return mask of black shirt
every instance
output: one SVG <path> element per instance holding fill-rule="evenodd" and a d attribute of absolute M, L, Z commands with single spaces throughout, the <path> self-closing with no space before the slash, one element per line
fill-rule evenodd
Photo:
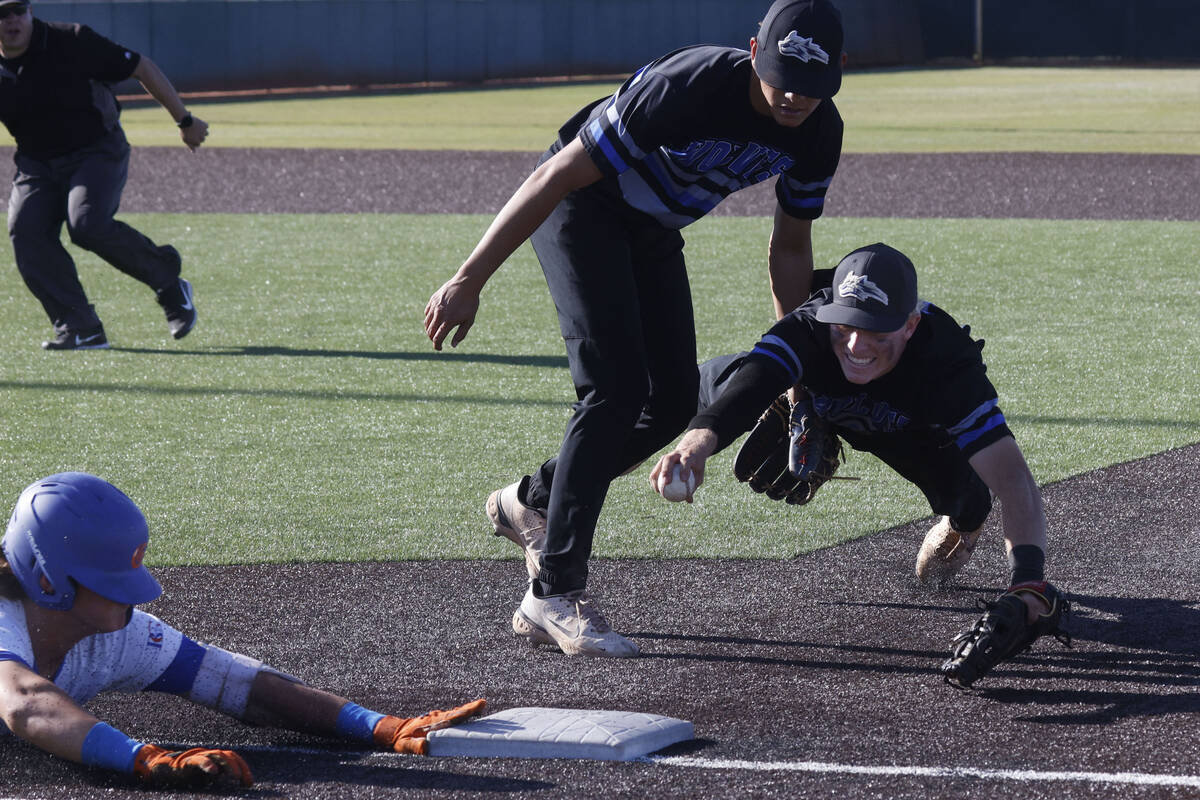
<path fill-rule="evenodd" d="M 676 50 L 640 69 L 613 95 L 584 108 L 559 130 L 560 145 L 577 136 L 608 181 L 616 181 L 626 204 L 652 216 L 668 228 L 681 228 L 705 215 L 732 192 L 778 176 L 775 193 L 786 214 L 803 219 L 814 219 L 822 213 L 824 198 L 840 159 L 844 125 L 832 100 L 824 100 L 801 125 L 790 129 L 755 111 L 749 99 L 753 73 L 749 53 L 741 49 L 703 45 Z"/>
<path fill-rule="evenodd" d="M 815 310 L 831 300 L 832 290 L 826 288 L 774 325 L 747 356 L 714 403 L 694 418 L 689 428 L 711 428 L 718 433 L 719 448 L 727 445 L 755 424 L 760 413 L 780 394 L 798 382 L 809 392 L 816 413 L 833 424 L 841 437 L 855 449 L 870 451 L 875 444 L 897 443 L 910 436 L 935 446 L 954 445 L 967 458 L 1002 438 L 1011 436 L 981 355 L 983 341 L 977 341 L 946 312 L 929 303 L 924 304 L 918 326 L 893 370 L 865 385 L 848 382 L 831 345 L 829 325 L 816 321 Z"/>
<path fill-rule="evenodd" d="M 111 85 L 130 78 L 140 61 L 140 55 L 120 46 L 82 24 L 48 23 L 34 18 L 31 41 L 25 53 L 14 59 L 0 58 L 0 118 L 16 141 L 18 152 L 33 159 L 44 160 L 68 154 L 94 143 L 117 126 L 120 109 Z"/>

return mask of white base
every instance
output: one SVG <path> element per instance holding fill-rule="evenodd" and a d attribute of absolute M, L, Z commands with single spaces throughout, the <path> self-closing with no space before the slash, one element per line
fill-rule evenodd
<path fill-rule="evenodd" d="M 660 715 L 623 711 L 562 709 L 528 707 L 510 709 L 462 724 L 428 733 L 430 756 L 444 756 L 535 758 L 569 758 L 603 760 L 631 760 L 679 742 L 694 738 L 693 723 Z"/>

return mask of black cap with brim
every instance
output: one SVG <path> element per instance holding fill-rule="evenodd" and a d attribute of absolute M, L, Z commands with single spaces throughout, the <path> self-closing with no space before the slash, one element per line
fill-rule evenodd
<path fill-rule="evenodd" d="M 892 332 L 902 327 L 916 308 L 918 301 L 916 273 L 912 263 L 903 253 L 882 243 L 877 243 L 854 251 L 842 259 L 834 273 L 831 300 L 817 309 L 814 315 L 819 322 L 844 325 L 876 332 Z"/>
<path fill-rule="evenodd" d="M 827 0 L 775 0 L 762 21 L 756 38 L 757 48 L 755 70 L 759 78 L 770 86 L 807 97 L 825 99 L 833 97 L 839 90 L 842 76 L 841 57 L 843 46 L 843 33 L 840 12 Z"/>

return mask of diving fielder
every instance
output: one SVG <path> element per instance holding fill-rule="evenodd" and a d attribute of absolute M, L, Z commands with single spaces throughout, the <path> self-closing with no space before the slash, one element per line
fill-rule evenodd
<path fill-rule="evenodd" d="M 650 472 L 650 483 L 661 493 L 659 475 L 690 471 L 699 488 L 708 458 L 754 427 L 737 456 L 734 473 L 773 498 L 804 504 L 836 468 L 839 437 L 855 449 L 872 453 L 924 492 L 934 512 L 942 516 L 923 542 L 916 569 L 919 580 L 947 580 L 969 559 L 992 506 L 993 495 L 1001 500 L 1011 584 L 972 628 L 955 639 L 942 671 L 948 682 L 965 689 L 1000 661 L 1021 652 L 1042 635 L 1054 635 L 1066 644 L 1070 638 L 1058 628 L 1069 602 L 1044 576 L 1046 520 L 1040 491 L 1006 422 L 980 353 L 983 346 L 943 310 L 918 298 L 916 270 L 904 254 L 884 244 L 874 244 L 849 253 L 833 272 L 832 283 L 770 329 L 749 353 L 704 364 L 699 410 L 682 439 Z M 785 414 L 776 410 L 783 393 L 794 387 L 801 400 Z"/>
<path fill-rule="evenodd" d="M 10 732 L 52 754 L 79 763 L 133 775 L 151 785 L 192 786 L 216 782 L 252 785 L 252 773 L 243 758 L 231 750 L 200 748 L 177 751 L 132 739 L 88 713 L 81 705 L 100 693 L 153 691 L 174 694 L 244 721 L 346 739 L 401 753 L 425 754 L 428 731 L 458 723 L 484 710 L 484 700 L 410 719 L 377 713 L 328 692 L 315 689 L 252 658 L 192 639 L 155 617 L 134 607 L 159 597 L 162 588 L 142 563 L 148 543 L 148 526 L 138 507 L 121 491 L 96 476 L 75 472 L 51 475 L 28 486 L 19 497 L 2 542 L 0 572 L 0 735 Z"/>

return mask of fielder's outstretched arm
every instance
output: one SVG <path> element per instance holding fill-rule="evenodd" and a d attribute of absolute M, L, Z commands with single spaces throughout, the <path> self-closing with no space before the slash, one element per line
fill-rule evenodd
<path fill-rule="evenodd" d="M 497 215 L 471 254 L 451 279 L 432 295 L 425 309 L 424 327 L 436 350 L 441 350 L 445 338 L 457 328 L 450 342 L 454 348 L 465 338 L 475 319 L 483 286 L 513 252 L 529 238 L 567 194 L 599 180 L 603 175 L 585 150 L 579 139 L 575 139 L 543 163 L 530 175 Z"/>
<path fill-rule="evenodd" d="M 1008 551 L 1019 545 L 1033 545 L 1045 551 L 1047 522 L 1040 490 L 1015 439 L 1007 436 L 981 450 L 969 459 L 969 463 L 1001 503 L 1003 533 Z"/>
<path fill-rule="evenodd" d="M 1034 558 L 1033 564 L 1040 573 L 1045 554 L 1047 524 L 1041 492 L 1015 439 L 1006 436 L 978 452 L 968 461 L 1002 505 L 1002 528 L 1010 563 L 1019 564 L 1022 559 Z M 1031 624 L 1050 609 L 1045 601 L 1033 593 L 1026 592 L 1020 595 L 1027 608 L 1028 618 Z M 1013 560 L 1013 548 L 1019 548 L 1017 561 Z"/>

